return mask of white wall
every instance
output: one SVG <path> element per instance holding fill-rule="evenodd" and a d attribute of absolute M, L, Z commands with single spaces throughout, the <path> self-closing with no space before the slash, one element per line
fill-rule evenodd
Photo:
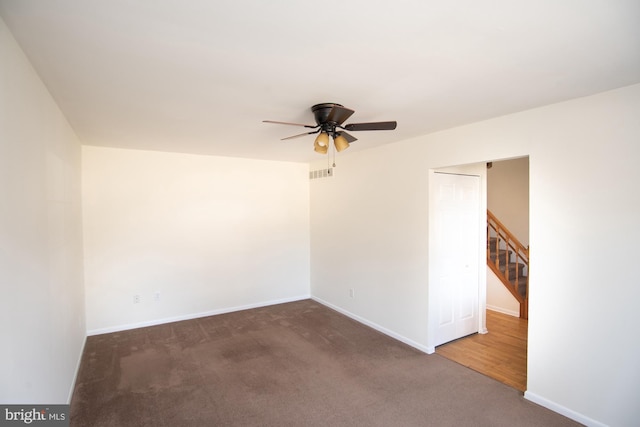
<path fill-rule="evenodd" d="M 516 299 L 507 289 L 501 281 L 491 269 L 487 268 L 486 273 L 486 308 L 495 311 L 516 317 L 520 317 L 520 308 L 519 303 Z"/>
<path fill-rule="evenodd" d="M 2 340 L 0 355 L 0 403 L 64 404 L 69 401 L 85 337 L 80 192 L 80 145 L 73 131 L 0 18 L 0 167 L 0 336 Z"/>
<path fill-rule="evenodd" d="M 83 151 L 83 206 L 87 308 L 87 321 L 90 334 L 301 298 L 309 297 L 309 206 L 308 165 L 301 164 L 118 149 L 84 146 Z M 137 294 L 142 301 L 134 305 L 132 297 Z M 153 300 L 156 292 L 160 292 L 160 301 Z"/>
<path fill-rule="evenodd" d="M 529 161 L 527 157 L 493 162 L 493 166 L 487 170 L 487 206 L 498 218 L 518 239 L 525 246 L 529 246 Z"/>
<path fill-rule="evenodd" d="M 349 155 L 347 151 L 339 154 L 333 178 L 310 181 L 311 201 L 310 231 L 311 239 L 311 292 L 313 297 L 344 311 L 419 348 L 426 349 L 427 312 L 424 307 L 427 301 L 427 253 L 428 243 L 427 170 L 422 159 L 409 150 L 396 148 L 398 143 Z M 354 289 L 354 298 L 349 297 L 349 289 Z"/>
<path fill-rule="evenodd" d="M 527 397 L 588 424 L 633 425 L 640 415 L 636 400 L 640 393 L 637 362 L 640 358 L 640 331 L 634 326 L 640 291 L 633 267 L 639 255 L 640 227 L 640 194 L 634 184 L 640 181 L 640 169 L 637 164 L 640 157 L 640 84 L 609 92 L 465 126 L 358 153 L 340 153 L 334 178 L 311 183 L 311 287 L 313 296 L 422 348 L 429 348 L 428 320 L 428 169 L 530 155 L 530 239 L 534 264 L 531 276 Z M 355 297 L 350 299 L 348 289 L 355 288 Z"/>

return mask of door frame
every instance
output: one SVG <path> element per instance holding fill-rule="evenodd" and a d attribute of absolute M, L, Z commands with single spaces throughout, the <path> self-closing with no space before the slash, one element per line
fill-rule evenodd
<path fill-rule="evenodd" d="M 429 229 L 428 256 L 427 264 L 430 266 L 435 261 L 431 258 L 437 246 L 431 228 L 434 223 L 433 218 L 436 206 L 435 185 L 435 173 L 442 173 L 477 176 L 479 177 L 478 225 L 479 229 L 477 246 L 478 260 L 478 333 L 487 333 L 486 324 L 486 276 L 487 272 L 486 257 L 486 220 L 487 200 L 486 163 L 473 163 L 475 164 L 433 169 L 428 170 L 428 225 Z M 435 348 L 438 320 L 438 303 L 435 289 L 431 287 L 431 283 L 435 283 L 436 279 L 432 268 L 429 268 L 428 282 L 427 353 L 435 353 Z"/>

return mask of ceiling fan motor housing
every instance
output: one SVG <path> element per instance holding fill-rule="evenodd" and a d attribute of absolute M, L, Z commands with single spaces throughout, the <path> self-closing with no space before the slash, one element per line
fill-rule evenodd
<path fill-rule="evenodd" d="M 322 104 L 317 104 L 311 107 L 311 111 L 313 112 L 316 124 L 321 126 L 327 123 L 328 116 L 334 106 L 343 107 L 342 105 L 334 103 L 320 103 Z"/>

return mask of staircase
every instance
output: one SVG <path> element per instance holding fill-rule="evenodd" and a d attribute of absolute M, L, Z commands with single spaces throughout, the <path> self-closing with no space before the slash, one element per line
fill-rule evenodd
<path fill-rule="evenodd" d="M 520 318 L 528 319 L 528 279 L 529 249 L 520 243 L 516 237 L 488 210 L 487 213 L 487 264 L 491 269 L 520 304 Z"/>

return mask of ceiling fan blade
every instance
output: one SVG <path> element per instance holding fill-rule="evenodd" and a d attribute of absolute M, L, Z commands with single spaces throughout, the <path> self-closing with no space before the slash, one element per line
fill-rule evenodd
<path fill-rule="evenodd" d="M 340 125 L 350 117 L 355 111 L 344 107 L 336 105 L 334 105 L 330 111 L 327 117 L 327 122 L 331 123 L 335 123 L 336 125 Z"/>
<path fill-rule="evenodd" d="M 347 141 L 347 142 L 351 143 L 357 140 L 358 139 L 354 137 L 346 132 L 337 132 L 338 135 L 342 135 Z"/>
<path fill-rule="evenodd" d="M 351 131 L 356 131 L 379 130 L 392 130 L 396 129 L 397 123 L 396 121 L 388 121 L 386 122 L 379 122 L 357 123 L 352 123 L 345 126 L 344 129 Z"/>
<path fill-rule="evenodd" d="M 319 128 L 318 130 L 295 135 L 281 139 L 282 141 L 287 140 L 293 139 L 305 136 L 312 134 L 318 133 L 320 130 Z"/>
<path fill-rule="evenodd" d="M 310 128 L 314 128 L 318 127 L 317 125 L 315 126 L 303 124 L 287 122 L 277 121 L 267 120 L 263 120 L 263 123 L 280 124 L 298 126 Z"/>

